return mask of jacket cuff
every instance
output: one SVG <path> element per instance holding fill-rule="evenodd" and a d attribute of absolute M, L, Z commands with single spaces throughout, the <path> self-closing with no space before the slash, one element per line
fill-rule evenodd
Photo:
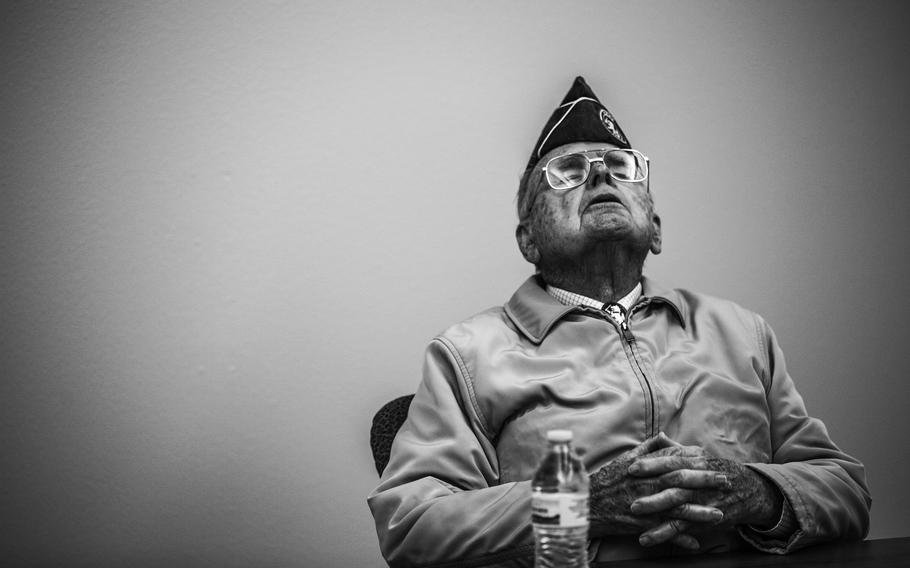
<path fill-rule="evenodd" d="M 786 490 L 786 480 L 779 477 L 779 473 L 770 468 L 762 467 L 767 464 L 745 464 L 751 469 L 773 483 L 780 493 L 783 499 L 780 518 L 773 528 L 765 530 L 758 529 L 749 525 L 744 525 L 738 528 L 741 537 L 751 545 L 759 550 L 770 553 L 785 554 L 794 549 L 794 544 L 801 533 L 799 520 Z"/>
<path fill-rule="evenodd" d="M 785 541 L 799 528 L 793 509 L 784 495 L 780 518 L 774 527 L 770 529 L 760 529 L 751 525 L 745 527 L 752 533 L 764 539 L 770 540 Z"/>

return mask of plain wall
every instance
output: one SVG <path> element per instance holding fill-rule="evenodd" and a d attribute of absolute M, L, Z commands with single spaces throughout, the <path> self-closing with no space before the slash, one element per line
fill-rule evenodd
<path fill-rule="evenodd" d="M 667 2 L 167 2 L 5 3 L 0 12 L 0 232 L 0 443 L 2 455 L 0 559 L 24 566 L 383 566 L 365 496 L 378 483 L 367 442 L 372 414 L 385 402 L 418 386 L 423 349 L 436 332 L 484 308 L 502 303 L 532 271 L 514 246 L 514 191 L 539 129 L 578 73 L 585 76 L 631 138 L 652 159 L 652 190 L 663 219 L 665 251 L 647 262 L 645 273 L 663 283 L 731 298 L 767 317 L 785 347 L 791 372 L 812 414 L 824 420 L 836 442 L 865 462 L 874 499 L 872 537 L 910 536 L 910 454 L 906 450 L 910 321 L 907 248 L 910 49 L 902 2 Z"/>

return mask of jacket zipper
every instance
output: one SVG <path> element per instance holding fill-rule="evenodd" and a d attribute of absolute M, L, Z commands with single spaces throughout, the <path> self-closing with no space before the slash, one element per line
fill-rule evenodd
<path fill-rule="evenodd" d="M 657 424 L 658 420 L 656 410 L 656 404 L 651 383 L 637 355 L 635 348 L 636 340 L 628 325 L 628 318 L 623 308 L 615 303 L 604 307 L 610 318 L 617 327 L 622 337 L 625 341 L 627 345 L 625 349 L 628 358 L 632 360 L 645 387 L 647 399 L 646 400 L 648 414 L 650 418 L 648 428 L 647 437 L 651 437 L 657 434 Z"/>

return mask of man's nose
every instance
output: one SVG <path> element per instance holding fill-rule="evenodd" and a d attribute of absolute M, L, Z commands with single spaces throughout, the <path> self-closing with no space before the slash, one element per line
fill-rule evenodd
<path fill-rule="evenodd" d="M 594 187 L 603 184 L 614 186 L 614 179 L 610 174 L 608 169 L 602 160 L 590 163 L 591 169 L 588 178 L 588 185 Z"/>

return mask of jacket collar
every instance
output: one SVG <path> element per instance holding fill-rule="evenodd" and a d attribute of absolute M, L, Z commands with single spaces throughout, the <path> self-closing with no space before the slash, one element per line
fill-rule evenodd
<path fill-rule="evenodd" d="M 539 276 L 535 275 L 527 279 L 512 296 L 505 306 L 506 313 L 523 334 L 533 342 L 539 344 L 559 320 L 569 313 L 578 310 L 577 306 L 564 305 L 545 291 L 545 284 Z M 684 328 L 688 317 L 687 307 L 676 290 L 665 288 L 643 276 L 642 281 L 642 295 L 633 307 L 633 311 L 644 304 L 655 302 L 668 305 Z"/>

